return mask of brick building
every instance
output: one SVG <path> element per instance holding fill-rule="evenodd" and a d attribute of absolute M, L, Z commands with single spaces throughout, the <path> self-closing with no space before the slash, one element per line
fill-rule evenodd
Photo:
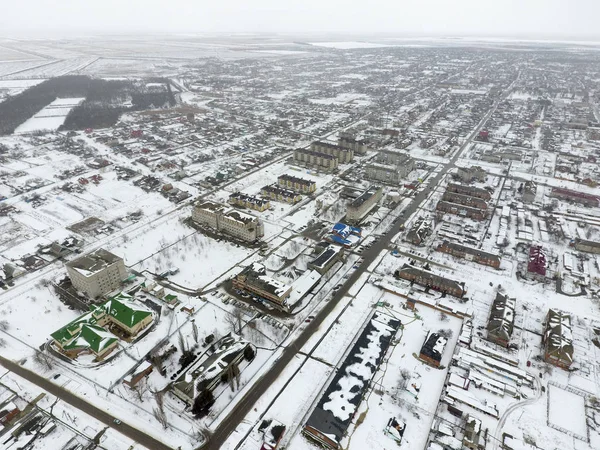
<path fill-rule="evenodd" d="M 323 171 L 328 172 L 334 171 L 339 166 L 339 161 L 337 157 L 323 153 L 305 149 L 296 149 L 294 152 L 294 162 L 301 166 L 312 168 Z"/>
<path fill-rule="evenodd" d="M 442 244 L 438 245 L 437 250 L 449 254 L 453 256 L 471 261 L 474 261 L 480 264 L 492 267 L 498 269 L 500 266 L 501 260 L 499 256 L 491 253 L 486 252 L 460 244 L 447 241 L 444 241 Z"/>
<path fill-rule="evenodd" d="M 511 338 L 513 333 L 515 316 L 516 299 L 510 298 L 505 294 L 497 293 L 491 308 L 487 326 L 487 336 L 488 340 L 504 347 L 508 347 Z"/>

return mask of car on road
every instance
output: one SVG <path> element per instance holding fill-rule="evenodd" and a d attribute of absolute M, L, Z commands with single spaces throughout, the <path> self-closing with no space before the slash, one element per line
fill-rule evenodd
<path fill-rule="evenodd" d="M 53 378 L 54 379 L 56 379 L 60 377 L 61 375 L 62 374 L 58 373 L 54 375 Z"/>
<path fill-rule="evenodd" d="M 119 425 L 123 423 L 118 419 L 114 419 L 113 422 L 114 424 Z"/>

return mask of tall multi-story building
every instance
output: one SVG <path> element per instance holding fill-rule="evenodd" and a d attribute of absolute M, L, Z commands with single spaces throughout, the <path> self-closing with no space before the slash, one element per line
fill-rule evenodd
<path fill-rule="evenodd" d="M 261 220 L 255 217 L 227 207 L 223 205 L 208 201 L 203 201 L 194 206 L 192 213 L 192 219 L 199 224 L 227 234 L 236 238 L 249 242 L 253 242 L 264 236 L 264 226 Z"/>
<path fill-rule="evenodd" d="M 312 193 L 316 191 L 316 183 L 312 181 L 286 174 L 278 176 L 278 185 L 283 188 L 289 189 L 306 194 Z"/>
<path fill-rule="evenodd" d="M 339 161 L 337 157 L 327 154 L 306 149 L 296 149 L 294 152 L 294 162 L 299 165 L 316 169 L 328 172 L 335 170 L 339 166 Z"/>
<path fill-rule="evenodd" d="M 350 222 L 357 223 L 370 212 L 382 197 L 382 187 L 371 186 L 358 197 L 348 204 L 346 215 L 346 221 Z"/>
<path fill-rule="evenodd" d="M 111 253 L 103 249 L 100 249 L 69 262 L 65 265 L 70 279 L 75 289 L 86 294 L 89 298 L 96 298 L 108 293 L 120 287 L 122 282 L 127 278 L 128 274 L 122 258 Z"/>
<path fill-rule="evenodd" d="M 412 165 L 401 166 L 389 165 L 377 163 L 371 163 L 365 167 L 365 175 L 367 179 L 392 184 L 399 184 L 402 179 L 407 177 L 412 169 Z"/>
<path fill-rule="evenodd" d="M 338 140 L 338 146 L 346 149 L 353 150 L 355 154 L 365 155 L 370 149 L 367 142 L 363 140 L 357 140 L 351 137 L 347 136 L 341 136 Z"/>
<path fill-rule="evenodd" d="M 407 174 L 414 169 L 414 159 L 410 157 L 407 153 L 394 150 L 380 150 L 377 155 L 375 159 L 377 163 L 397 166 L 400 167 L 407 166 Z"/>
<path fill-rule="evenodd" d="M 354 150 L 342 147 L 328 142 L 316 141 L 311 144 L 311 150 L 313 151 L 322 153 L 334 156 L 338 159 L 339 163 L 343 164 L 348 163 L 352 161 L 354 157 Z"/>

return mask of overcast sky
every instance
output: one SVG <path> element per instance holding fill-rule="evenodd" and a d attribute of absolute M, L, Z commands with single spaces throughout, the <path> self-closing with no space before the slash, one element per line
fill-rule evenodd
<path fill-rule="evenodd" d="M 600 0 L 305 0 L 301 1 L 289 0 L 0 0 L 0 35 L 39 33 L 50 31 L 68 34 L 86 32 L 216 32 L 277 32 L 396 33 L 402 35 L 469 35 L 487 36 L 595 38 L 599 36 Z"/>

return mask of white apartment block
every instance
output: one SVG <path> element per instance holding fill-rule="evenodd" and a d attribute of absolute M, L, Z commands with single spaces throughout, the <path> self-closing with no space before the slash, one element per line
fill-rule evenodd
<path fill-rule="evenodd" d="M 383 192 L 381 187 L 372 186 L 364 192 L 357 198 L 347 205 L 346 220 L 351 223 L 357 223 L 370 212 L 382 197 Z"/>
<path fill-rule="evenodd" d="M 103 249 L 99 249 L 93 252 L 66 263 L 67 272 L 71 281 L 73 286 L 79 291 L 84 293 L 92 299 L 97 298 L 119 288 L 128 275 L 123 259 Z"/>
<path fill-rule="evenodd" d="M 341 164 L 349 163 L 353 160 L 354 156 L 354 150 L 341 147 L 337 145 L 330 143 L 326 142 L 316 141 L 311 144 L 311 150 L 317 152 L 327 154 L 336 157 Z"/>
<path fill-rule="evenodd" d="M 338 167 L 339 161 L 337 157 L 323 153 L 304 149 L 296 149 L 294 152 L 294 162 L 299 165 L 329 172 L 334 170 Z"/>
<path fill-rule="evenodd" d="M 242 240 L 249 242 L 254 242 L 264 236 L 264 226 L 261 220 L 255 217 L 225 206 L 209 201 L 203 201 L 194 206 L 192 213 L 192 218 L 196 223 L 200 224 Z"/>

